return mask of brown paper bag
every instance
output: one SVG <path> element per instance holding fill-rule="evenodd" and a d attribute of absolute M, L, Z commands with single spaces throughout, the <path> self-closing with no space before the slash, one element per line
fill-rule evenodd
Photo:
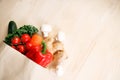
<path fill-rule="evenodd" d="M 12 48 L 3 42 L 0 45 L 0 80 L 50 80 L 51 76 L 51 72 L 47 69 L 42 67 L 26 57 L 16 50 Z"/>

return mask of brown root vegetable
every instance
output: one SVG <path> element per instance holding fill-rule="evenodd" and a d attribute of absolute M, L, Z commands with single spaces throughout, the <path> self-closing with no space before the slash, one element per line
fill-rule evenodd
<path fill-rule="evenodd" d="M 57 40 L 56 41 L 56 36 L 51 36 L 49 35 L 48 37 L 44 38 L 44 42 L 45 41 L 47 45 L 47 49 L 53 54 L 53 60 L 48 66 L 49 69 L 52 69 L 56 71 L 57 70 L 57 66 L 67 58 L 67 55 L 65 54 L 64 47 L 63 43 Z"/>
<path fill-rule="evenodd" d="M 53 55 L 53 60 L 51 64 L 49 66 L 50 69 L 55 69 L 56 71 L 58 64 L 59 66 L 60 60 L 63 56 L 64 51 L 63 50 L 60 50 L 56 51 Z"/>

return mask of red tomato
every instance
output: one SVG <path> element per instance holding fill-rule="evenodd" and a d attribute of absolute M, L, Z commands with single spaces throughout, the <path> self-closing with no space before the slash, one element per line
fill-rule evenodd
<path fill-rule="evenodd" d="M 27 51 L 30 50 L 33 45 L 29 42 L 28 43 L 27 41 L 26 46 Z"/>
<path fill-rule="evenodd" d="M 11 47 L 15 49 L 16 49 L 16 48 L 13 44 Z"/>
<path fill-rule="evenodd" d="M 22 53 L 25 53 L 25 47 L 22 45 L 18 45 L 17 48 L 18 51 Z"/>
<path fill-rule="evenodd" d="M 22 42 L 24 43 L 28 42 L 31 38 L 29 34 L 22 34 L 21 39 Z"/>
<path fill-rule="evenodd" d="M 14 36 L 11 40 L 11 41 L 13 45 L 17 45 L 21 42 L 20 38 L 16 36 L 15 38 Z"/>

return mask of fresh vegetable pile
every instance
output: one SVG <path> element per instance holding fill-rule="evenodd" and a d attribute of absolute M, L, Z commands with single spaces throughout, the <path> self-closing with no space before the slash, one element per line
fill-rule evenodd
<path fill-rule="evenodd" d="M 38 34 L 38 29 L 31 25 L 25 25 L 21 27 L 18 29 L 17 30 L 17 26 L 15 22 L 14 21 L 10 21 L 8 27 L 8 34 L 5 39 L 4 42 L 9 45 L 13 48 L 20 52 L 24 55 L 28 57 L 28 58 L 32 60 L 38 64 L 44 67 L 48 67 L 46 66 L 53 60 L 53 56 L 49 50 L 47 49 L 46 44 L 44 41 L 42 36 Z"/>

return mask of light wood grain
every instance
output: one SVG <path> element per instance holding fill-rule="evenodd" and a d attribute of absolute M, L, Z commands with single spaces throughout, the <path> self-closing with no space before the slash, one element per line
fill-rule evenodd
<path fill-rule="evenodd" d="M 19 27 L 25 24 L 31 24 L 36 26 L 39 28 L 42 24 L 47 23 L 62 30 L 66 33 L 66 38 L 65 45 L 66 51 L 69 57 L 67 61 L 64 66 L 65 72 L 65 74 L 61 77 L 55 77 L 53 74 L 54 78 L 52 79 L 61 80 L 120 80 L 120 27 L 120 1 L 118 0 L 0 0 L 0 42 L 4 39 L 5 35 L 6 35 L 8 22 L 11 20 L 15 20 Z M 34 80 L 34 78 L 30 79 Z"/>

